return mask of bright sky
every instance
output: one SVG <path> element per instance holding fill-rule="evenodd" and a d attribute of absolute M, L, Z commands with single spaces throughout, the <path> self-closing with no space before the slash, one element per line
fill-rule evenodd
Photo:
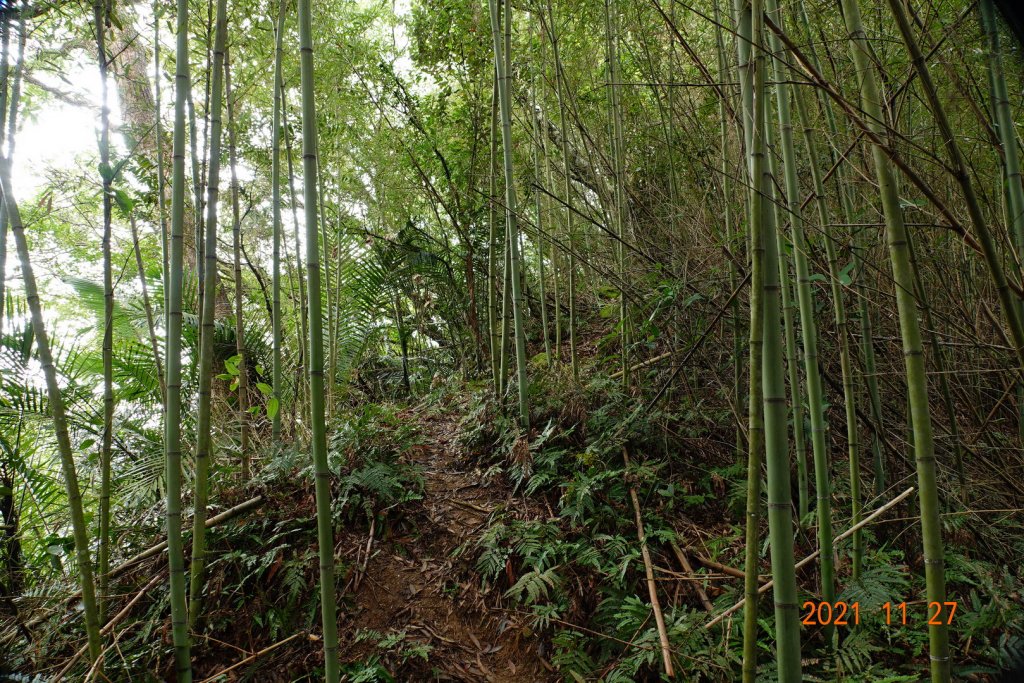
<path fill-rule="evenodd" d="M 28 116 L 23 116 L 16 140 L 13 179 L 16 193 L 23 202 L 33 196 L 44 183 L 49 168 L 71 168 L 76 158 L 86 153 L 95 153 L 97 149 L 96 134 L 100 101 L 99 75 L 91 65 L 77 65 L 74 71 L 67 75 L 68 80 L 76 85 L 73 92 L 96 104 L 96 109 L 89 109 L 53 99 Z M 45 73 L 32 74 L 43 82 L 66 91 L 72 90 L 65 83 Z M 120 119 L 115 94 L 111 97 L 112 121 Z"/>

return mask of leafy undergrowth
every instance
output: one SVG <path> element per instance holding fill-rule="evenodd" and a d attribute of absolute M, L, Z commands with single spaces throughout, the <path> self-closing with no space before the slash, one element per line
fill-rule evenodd
<path fill-rule="evenodd" d="M 734 463 L 729 415 L 701 403 L 679 401 L 671 414 L 637 401 L 617 383 L 603 379 L 579 385 L 563 368 L 535 374 L 532 398 L 534 432 L 528 442 L 514 420 L 514 405 L 501 406 L 485 388 L 474 396 L 461 426 L 460 440 L 491 476 L 506 475 L 523 497 L 542 504 L 545 512 L 529 519 L 497 514 L 477 539 L 461 549 L 474 560 L 484 586 L 518 612 L 529 614 L 531 627 L 549 642 L 550 662 L 564 681 L 658 681 L 663 669 L 657 629 L 652 614 L 629 489 L 637 489 L 675 668 L 686 680 L 737 681 L 742 649 L 742 611 L 719 626 L 705 627 L 711 618 L 742 599 L 742 580 L 693 561 L 700 556 L 742 570 L 745 470 Z M 859 624 L 840 628 L 833 651 L 818 626 L 804 626 L 805 681 L 918 681 L 927 669 L 927 620 L 920 543 L 913 526 L 914 500 L 887 516 L 900 518 L 868 529 L 863 574 L 856 582 L 850 575 L 849 547 L 842 547 L 838 573 L 840 601 L 859 604 Z M 1024 548 L 1024 536 L 1010 517 L 987 521 L 979 537 L 965 534 L 967 515 L 946 516 L 948 599 L 959 602 L 952 631 L 955 660 L 954 675 L 964 680 L 988 681 L 1018 660 L 1024 635 L 1023 575 L 1016 559 Z M 775 680 L 773 644 L 774 624 L 769 593 L 760 603 L 759 680 Z M 686 575 L 676 548 L 689 555 L 712 606 L 710 614 Z M 801 602 L 819 600 L 813 563 L 801 576 Z M 815 551 L 814 528 L 804 528 L 797 536 L 797 551 L 801 558 Z M 890 614 L 906 601 L 907 625 L 896 615 L 886 624 L 884 606 L 890 602 Z M 760 547 L 762 572 L 768 573 L 767 543 Z"/>
<path fill-rule="evenodd" d="M 455 424 L 440 405 L 422 404 L 415 408 L 368 404 L 338 416 L 332 424 L 329 459 L 334 476 L 332 483 L 341 658 L 346 681 L 468 680 L 543 680 L 548 676 L 531 646 L 535 640 L 510 617 L 486 600 L 470 564 L 451 557 L 481 527 L 493 509 L 508 506 L 510 488 L 498 479 L 481 486 L 479 472 L 460 468 L 458 451 L 447 446 Z M 259 507 L 207 532 L 210 551 L 201 624 L 193 635 L 194 679 L 224 681 L 293 681 L 322 679 L 318 558 L 312 469 L 307 454 L 289 448 L 263 462 L 260 476 L 244 489 L 224 491 L 218 500 L 225 509 L 258 494 L 263 498 Z M 116 645 L 107 652 L 104 675 L 110 680 L 173 680 L 173 671 L 165 554 L 142 561 L 118 576 L 112 588 L 119 597 L 110 608 L 114 614 L 141 593 L 129 616 L 115 627 Z M 46 636 L 17 653 L 12 665 L 25 676 L 51 676 L 65 666 L 82 643 L 74 609 L 55 599 L 51 623 L 38 631 Z M 148 516 L 152 525 L 132 537 L 160 539 L 160 510 L 156 506 Z M 66 680 L 80 680 L 89 674 L 81 659 L 69 667 Z M 126 556 L 144 548 L 125 549 Z"/>
<path fill-rule="evenodd" d="M 648 593 L 630 489 L 637 493 L 675 668 L 686 681 L 730 681 L 739 678 L 742 612 L 709 629 L 709 620 L 741 599 L 742 581 L 699 558 L 742 569 L 744 476 L 732 449 L 731 415 L 710 399 L 695 404 L 677 396 L 669 408 L 639 402 L 616 381 L 575 382 L 567 370 L 535 368 L 531 399 L 533 432 L 526 436 L 517 424 L 514 406 L 495 399 L 487 386 L 443 385 L 415 405 L 367 404 L 335 417 L 330 434 L 341 652 L 346 681 L 660 681 L 663 660 Z M 202 622 L 194 638 L 196 681 L 315 681 L 322 677 L 315 508 L 309 455 L 292 447 L 264 460 L 259 477 L 246 488 L 223 491 L 218 501 L 224 509 L 258 494 L 265 498 L 259 508 L 209 531 L 211 553 Z M 841 601 L 859 604 L 860 624 L 840 628 L 833 652 L 819 627 L 804 627 L 805 681 L 918 681 L 928 662 L 923 570 L 910 500 L 867 529 L 863 575 L 852 581 L 847 547 L 842 547 L 838 575 Z M 984 682 L 1014 662 L 1024 643 L 1021 557 L 1024 539 L 1010 516 L 971 525 L 971 515 L 946 515 L 948 598 L 959 602 L 952 631 L 957 677 Z M 114 629 L 116 645 L 107 650 L 106 674 L 110 680 L 168 680 L 172 673 L 165 556 L 160 554 L 117 576 L 113 614 L 142 592 L 130 615 Z M 52 622 L 12 663 L 26 677 L 55 674 L 82 645 L 76 620 L 59 601 L 51 600 Z M 770 594 L 760 602 L 759 680 L 775 680 Z M 817 599 L 813 563 L 801 573 L 801 602 Z M 907 602 L 908 620 L 885 624 L 883 605 Z M 138 530 L 160 539 L 161 513 L 153 507 Z M 801 558 L 815 550 L 813 526 L 796 534 Z M 87 668 L 80 661 L 71 667 L 68 680 L 83 679 Z M 760 547 L 762 573 L 768 569 L 766 544 Z M 694 578 L 682 563 L 686 556 L 697 572 Z M 698 585 L 713 606 L 706 610 Z M 838 507 L 847 493 L 837 490 Z"/>

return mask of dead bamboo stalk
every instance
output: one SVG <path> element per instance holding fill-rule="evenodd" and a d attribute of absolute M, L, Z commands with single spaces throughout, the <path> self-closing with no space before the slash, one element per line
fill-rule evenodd
<path fill-rule="evenodd" d="M 225 511 L 206 520 L 206 528 L 211 528 L 240 515 L 264 503 L 264 497 L 260 495 L 245 501 Z M 168 546 L 165 540 L 141 552 L 110 570 L 107 575 L 110 579 L 117 577 L 135 564 L 160 553 Z M 26 622 L 26 626 L 31 627 L 37 625 L 46 619 L 49 614 L 34 617 Z M 77 591 L 64 600 L 65 605 L 81 597 L 81 592 Z"/>
<path fill-rule="evenodd" d="M 685 552 L 673 541 L 670 546 L 685 571 L 692 576 L 696 576 Z M 695 580 L 693 583 L 695 589 L 705 609 L 709 612 L 713 611 L 713 606 L 699 581 Z"/>
<path fill-rule="evenodd" d="M 657 363 L 672 356 L 674 352 L 670 351 L 659 355 L 642 362 L 637 363 L 629 368 L 630 373 Z M 621 369 L 609 375 L 610 379 L 616 379 L 622 376 L 623 372 Z"/>
<path fill-rule="evenodd" d="M 634 511 L 638 537 L 641 547 L 641 551 L 644 564 L 649 595 L 657 626 L 666 677 L 674 678 L 674 670 L 671 658 L 671 651 L 663 614 L 657 593 L 652 562 L 646 540 L 643 526 L 641 509 L 635 487 L 630 485 L 629 491 Z M 626 467 L 630 466 L 630 460 L 625 446 L 622 451 Z"/>
<path fill-rule="evenodd" d="M 834 545 L 849 537 L 888 510 L 913 493 L 915 487 L 910 487 L 898 496 L 876 510 L 870 515 L 835 538 Z M 705 628 L 710 628 L 741 608 L 746 603 L 744 598 L 707 623 Z M 799 569 L 808 564 L 818 557 L 820 550 L 816 550 L 795 565 L 794 569 Z M 774 584 L 772 579 L 758 589 L 758 595 L 762 594 L 771 589 Z"/>
<path fill-rule="evenodd" d="M 698 554 L 695 554 L 695 559 L 703 565 L 709 568 L 717 570 L 732 577 L 741 579 L 745 578 L 745 572 L 735 568 L 710 559 Z"/>
<path fill-rule="evenodd" d="M 256 659 L 273 650 L 305 634 L 305 632 L 298 632 L 288 637 L 250 655 L 212 676 L 202 680 L 200 683 L 210 683 L 221 678 L 225 674 Z"/>
<path fill-rule="evenodd" d="M 138 591 L 128 603 L 113 617 L 101 628 L 101 636 L 104 636 L 111 632 L 114 627 L 129 614 L 134 605 L 152 588 L 157 584 L 162 577 L 162 573 L 158 572 L 142 589 Z M 85 645 L 77 651 L 51 680 L 53 682 L 59 681 L 68 672 L 81 656 L 85 654 L 89 645 Z M 102 661 L 102 657 L 93 662 L 93 667 Z"/>

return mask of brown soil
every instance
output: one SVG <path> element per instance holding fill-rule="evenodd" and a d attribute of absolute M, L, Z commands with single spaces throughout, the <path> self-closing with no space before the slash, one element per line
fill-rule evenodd
<path fill-rule="evenodd" d="M 421 468 L 425 486 L 424 497 L 414 515 L 415 533 L 374 545 L 364 575 L 352 579 L 349 597 L 353 605 L 342 625 L 343 661 L 358 661 L 373 653 L 375 642 L 355 643 L 357 632 L 365 628 L 384 633 L 405 632 L 406 642 L 424 644 L 431 648 L 426 662 L 408 661 L 399 680 L 418 681 L 438 680 L 499 683 L 553 680 L 540 651 L 541 644 L 520 617 L 495 605 L 496 597 L 481 593 L 479 577 L 473 572 L 471 552 L 453 558 L 457 548 L 476 539 L 494 510 L 523 505 L 522 499 L 514 499 L 508 486 L 500 480 L 485 480 L 484 474 L 467 462 L 455 445 L 455 422 L 453 416 L 421 417 L 410 409 L 403 416 L 422 423 L 425 447 L 414 449 L 410 459 Z"/>

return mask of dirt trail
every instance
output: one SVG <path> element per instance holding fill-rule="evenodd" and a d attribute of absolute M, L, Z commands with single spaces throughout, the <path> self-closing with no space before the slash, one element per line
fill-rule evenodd
<path fill-rule="evenodd" d="M 405 643 L 429 645 L 431 649 L 426 664 L 411 658 L 405 667 L 420 671 L 420 676 L 400 680 L 439 680 L 502 683 L 554 680 L 542 662 L 538 641 L 517 616 L 495 607 L 492 600 L 481 594 L 479 577 L 472 571 L 471 554 L 452 559 L 452 552 L 478 535 L 492 512 L 502 506 L 521 504 L 502 481 L 484 482 L 480 472 L 459 453 L 455 444 L 455 419 L 451 416 L 425 417 L 410 409 L 402 417 L 422 423 L 424 447 L 415 449 L 410 459 L 421 468 L 426 488 L 418 507 L 410 506 L 405 513 L 414 515 L 416 534 L 374 544 L 365 574 L 352 597 L 356 609 L 341 637 L 343 658 L 352 662 L 373 653 L 375 644 L 363 642 L 353 646 L 358 630 L 369 629 L 384 633 L 406 632 Z"/>

